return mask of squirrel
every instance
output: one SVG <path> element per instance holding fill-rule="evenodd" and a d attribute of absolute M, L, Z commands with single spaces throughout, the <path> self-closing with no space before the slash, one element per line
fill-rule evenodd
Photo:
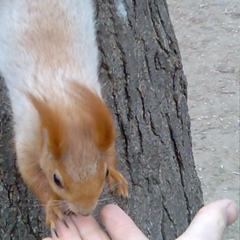
<path fill-rule="evenodd" d="M 97 204 L 105 182 L 116 192 L 117 197 L 128 197 L 128 182 L 115 167 L 115 132 L 113 119 L 108 108 L 102 99 L 100 83 L 98 77 L 98 67 L 99 63 L 98 48 L 96 39 L 95 14 L 94 3 L 90 0 L 44 0 L 40 1 L 18 0 L 0 0 L 0 73 L 4 77 L 9 94 L 13 113 L 17 165 L 23 179 L 26 184 L 41 202 L 46 214 L 46 223 L 49 228 L 56 229 L 56 219 L 64 220 L 64 215 L 70 213 L 88 215 L 93 212 Z"/>

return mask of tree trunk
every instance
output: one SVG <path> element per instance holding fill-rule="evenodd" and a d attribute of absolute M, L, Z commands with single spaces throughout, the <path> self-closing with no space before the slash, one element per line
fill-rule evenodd
<path fill-rule="evenodd" d="M 190 121 L 187 105 L 187 83 L 183 72 L 178 44 L 171 23 L 165 0 L 135 0 L 131 1 L 119 0 L 98 0 L 96 5 L 98 24 L 98 38 L 102 60 L 100 71 L 100 78 L 103 86 L 102 93 L 113 113 L 117 130 L 117 150 L 118 168 L 129 181 L 130 195 L 128 201 L 118 200 L 119 205 L 129 214 L 144 233 L 151 239 L 174 239 L 184 231 L 197 211 L 202 205 L 202 194 L 193 159 L 190 130 Z M 6 91 L 1 79 L 0 84 L 1 102 L 0 111 L 1 115 L 0 136 L 0 208 L 1 212 L 0 221 L 0 239 L 40 239 L 48 234 L 44 224 L 44 216 L 38 202 L 24 185 L 15 166 L 12 140 L 12 127 L 9 103 L 6 99 Z M 111 198 L 110 202 L 116 201 Z"/>

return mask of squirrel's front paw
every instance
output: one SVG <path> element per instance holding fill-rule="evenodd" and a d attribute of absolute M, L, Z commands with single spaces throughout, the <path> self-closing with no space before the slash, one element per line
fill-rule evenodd
<path fill-rule="evenodd" d="M 46 207 L 46 223 L 47 227 L 48 227 L 52 230 L 56 232 L 56 223 L 57 219 L 64 221 L 64 216 L 60 209 L 59 200 L 49 200 Z"/>
<path fill-rule="evenodd" d="M 124 198 L 128 197 L 128 185 L 127 180 L 123 177 L 121 173 L 114 169 L 109 169 L 109 172 L 107 177 L 107 181 L 109 185 L 110 191 L 113 192 L 115 191 L 117 197 L 124 197 Z"/>

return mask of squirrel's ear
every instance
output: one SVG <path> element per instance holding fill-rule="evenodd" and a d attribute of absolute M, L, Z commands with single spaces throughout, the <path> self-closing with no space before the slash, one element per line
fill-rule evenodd
<path fill-rule="evenodd" d="M 111 146 L 114 141 L 115 137 L 115 131 L 113 119 L 106 105 L 100 97 L 95 93 L 91 91 L 86 87 L 76 82 L 72 82 L 72 86 L 75 92 L 76 91 L 80 97 L 80 103 L 86 111 L 91 120 L 92 125 L 91 127 L 94 132 L 95 140 L 98 148 L 102 150 L 106 150 Z"/>
<path fill-rule="evenodd" d="M 46 143 L 49 151 L 56 159 L 60 158 L 63 153 L 64 149 L 63 139 L 63 131 L 62 133 L 63 128 L 61 120 L 62 119 L 58 116 L 59 112 L 57 109 L 52 109 L 48 106 L 47 102 L 32 95 L 33 94 L 28 94 L 28 96 L 38 113 L 40 118 L 41 124 L 43 129 L 43 133 L 44 143 Z"/>
<path fill-rule="evenodd" d="M 92 100 L 92 117 L 94 118 L 95 122 L 95 126 L 97 134 L 97 144 L 99 148 L 103 150 L 107 150 L 110 147 L 114 141 L 115 137 L 115 132 L 114 123 L 111 115 L 106 105 L 105 104 L 99 97 L 95 96 L 95 100 L 94 98 L 90 99 Z"/>

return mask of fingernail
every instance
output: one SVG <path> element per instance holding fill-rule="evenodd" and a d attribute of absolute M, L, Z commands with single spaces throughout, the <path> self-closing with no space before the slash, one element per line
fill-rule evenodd
<path fill-rule="evenodd" d="M 226 210 L 227 218 L 227 226 L 228 226 L 235 222 L 238 218 L 239 214 L 239 210 L 236 203 L 235 202 L 231 202 L 228 206 Z"/>

